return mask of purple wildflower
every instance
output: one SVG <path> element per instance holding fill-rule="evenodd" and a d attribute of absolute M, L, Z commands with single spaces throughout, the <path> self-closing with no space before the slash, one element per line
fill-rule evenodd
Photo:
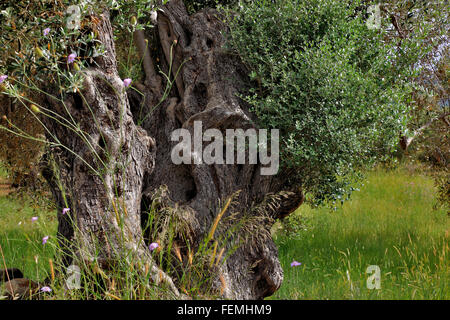
<path fill-rule="evenodd" d="M 291 267 L 299 266 L 302 264 L 300 262 L 294 261 L 291 263 Z"/>
<path fill-rule="evenodd" d="M 50 30 L 50 28 L 47 28 L 43 30 L 43 35 L 46 36 L 49 34 Z"/>
<path fill-rule="evenodd" d="M 49 236 L 46 236 L 42 238 L 42 244 L 45 245 L 49 238 Z"/>
<path fill-rule="evenodd" d="M 76 53 L 71 53 L 68 57 L 67 61 L 69 64 L 74 62 L 76 57 L 77 57 Z"/>
<path fill-rule="evenodd" d="M 69 209 L 71 208 L 63 208 L 62 213 L 64 215 L 71 210 Z"/>
<path fill-rule="evenodd" d="M 7 79 L 9 77 L 6 75 L 1 75 L 0 78 L 0 83 L 1 83 Z"/>
<path fill-rule="evenodd" d="M 38 220 L 38 218 L 39 217 L 35 216 L 31 218 L 32 223 L 33 222 Z"/>
<path fill-rule="evenodd" d="M 51 292 L 52 290 L 50 287 L 46 286 L 43 287 L 39 290 L 42 292 Z"/>
<path fill-rule="evenodd" d="M 123 80 L 123 83 L 124 87 L 128 87 L 131 83 L 133 81 L 129 78 L 127 78 Z"/>
<path fill-rule="evenodd" d="M 158 243 L 154 242 L 150 244 L 149 247 L 150 251 L 152 251 L 159 247 Z"/>

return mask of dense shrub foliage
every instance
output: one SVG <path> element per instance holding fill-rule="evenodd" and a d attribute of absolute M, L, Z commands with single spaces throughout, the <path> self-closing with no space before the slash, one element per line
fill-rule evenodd
<path fill-rule="evenodd" d="M 390 22 L 383 18 L 381 29 L 370 29 L 366 24 L 366 8 L 358 1 L 318 0 L 290 0 L 240 2 L 240 12 L 231 19 L 231 35 L 230 44 L 240 55 L 251 71 L 250 76 L 255 82 L 255 88 L 244 98 L 252 105 L 262 127 L 279 128 L 282 139 L 280 147 L 282 165 L 294 173 L 290 176 L 296 181 L 301 180 L 304 187 L 319 201 L 327 199 L 342 199 L 351 190 L 350 183 L 356 170 L 377 160 L 398 143 L 399 133 L 404 130 L 408 119 L 408 101 L 411 91 L 410 80 L 418 70 L 411 67 L 425 48 L 418 48 L 416 40 L 425 34 L 425 27 L 418 32 L 416 38 L 405 40 L 401 46 L 387 40 L 385 28 Z"/>
<path fill-rule="evenodd" d="M 230 44 L 240 55 L 249 68 L 255 89 L 244 98 L 253 105 L 261 127 L 279 128 L 282 135 L 281 155 L 282 165 L 291 172 L 292 181 L 296 183 L 300 180 L 305 188 L 319 200 L 330 199 L 343 199 L 351 188 L 350 183 L 357 170 L 385 156 L 398 142 L 398 136 L 405 132 L 411 105 L 411 78 L 419 70 L 412 67 L 426 49 L 418 40 L 426 38 L 426 28 L 418 18 L 408 27 L 409 37 L 400 43 L 391 37 L 393 29 L 389 15 L 394 10 L 385 3 L 381 28 L 371 30 L 366 25 L 368 1 L 308 0 L 247 0 L 207 1 L 185 0 L 185 5 L 191 13 L 206 7 L 229 6 L 232 11 Z M 138 60 L 133 54 L 132 33 L 135 28 L 151 28 L 149 15 L 161 1 L 135 0 L 111 0 L 97 1 L 94 7 L 86 0 L 56 2 L 51 0 L 21 2 L 6 0 L 0 3 L 1 26 L 0 75 L 8 75 L 8 94 L 17 106 L 15 112 L 31 122 L 36 120 L 29 109 L 32 102 L 32 94 L 43 84 L 54 87 L 58 84 L 62 98 L 82 87 L 81 69 L 91 66 L 92 56 L 101 54 L 103 50 L 95 35 L 87 26 L 96 22 L 90 19 L 91 10 L 102 10 L 103 5 L 110 9 L 118 45 L 119 70 L 122 76 L 136 79 L 142 74 Z M 81 29 L 67 29 L 67 7 L 74 4 L 81 5 Z M 70 53 L 77 54 L 74 66 L 69 67 L 66 62 Z M 8 128 L 9 122 L 3 119 L 0 125 Z M 0 106 L 0 116 L 7 113 Z M 43 34 L 48 27 L 49 34 Z"/>

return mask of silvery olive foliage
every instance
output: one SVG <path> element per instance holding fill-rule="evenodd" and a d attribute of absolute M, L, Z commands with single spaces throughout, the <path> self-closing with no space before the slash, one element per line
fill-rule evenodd
<path fill-rule="evenodd" d="M 294 181 L 301 181 L 303 186 L 316 202 L 343 200 L 352 192 L 359 170 L 384 158 L 398 144 L 399 134 L 405 130 L 408 120 L 413 79 L 419 71 L 415 63 L 429 48 L 417 44 L 426 36 L 427 28 L 421 24 L 414 36 L 406 39 L 400 44 L 387 36 L 391 21 L 382 10 L 380 28 L 369 28 L 367 9 L 370 3 L 361 1 L 315 0 L 287 0 L 267 1 L 240 1 L 238 13 L 230 14 L 231 34 L 229 44 L 248 66 L 255 88 L 242 97 L 251 104 L 261 127 L 278 128 L 281 134 L 280 157 L 284 169 L 291 173 L 290 178 Z"/>

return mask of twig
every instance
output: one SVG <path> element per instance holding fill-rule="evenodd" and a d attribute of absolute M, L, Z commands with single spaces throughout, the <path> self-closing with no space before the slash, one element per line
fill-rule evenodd
<path fill-rule="evenodd" d="M 143 66 L 146 77 L 145 83 L 151 86 L 154 92 L 159 93 L 161 92 L 161 83 L 159 78 L 156 73 L 154 65 L 149 52 L 148 40 L 145 39 L 145 35 L 143 30 L 135 30 L 133 35 L 135 43 L 137 47 L 143 63 Z"/>

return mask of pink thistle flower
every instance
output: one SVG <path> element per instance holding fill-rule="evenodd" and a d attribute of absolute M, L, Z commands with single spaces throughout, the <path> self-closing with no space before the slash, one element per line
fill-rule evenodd
<path fill-rule="evenodd" d="M 299 266 L 302 264 L 300 262 L 294 261 L 290 264 L 291 266 L 292 267 Z"/>
<path fill-rule="evenodd" d="M 123 80 L 123 83 L 124 87 L 129 87 L 132 81 L 130 78 L 127 78 Z"/>
<path fill-rule="evenodd" d="M 9 77 L 6 75 L 1 75 L 0 78 L 0 83 L 1 83 L 7 79 Z"/>
<path fill-rule="evenodd" d="M 46 36 L 49 34 L 50 30 L 50 28 L 47 28 L 43 30 L 43 35 Z"/>
<path fill-rule="evenodd" d="M 71 210 L 69 209 L 71 208 L 63 208 L 62 213 L 64 215 Z"/>
<path fill-rule="evenodd" d="M 46 236 L 42 238 L 42 244 L 45 245 L 49 238 L 49 236 Z"/>
<path fill-rule="evenodd" d="M 72 53 L 68 56 L 67 61 L 69 64 L 74 62 L 76 57 L 77 57 L 76 53 Z"/>
<path fill-rule="evenodd" d="M 158 243 L 154 242 L 149 245 L 149 250 L 152 251 L 159 247 Z"/>
<path fill-rule="evenodd" d="M 34 222 L 38 220 L 38 218 L 39 217 L 35 216 L 31 218 L 31 221 Z"/>

